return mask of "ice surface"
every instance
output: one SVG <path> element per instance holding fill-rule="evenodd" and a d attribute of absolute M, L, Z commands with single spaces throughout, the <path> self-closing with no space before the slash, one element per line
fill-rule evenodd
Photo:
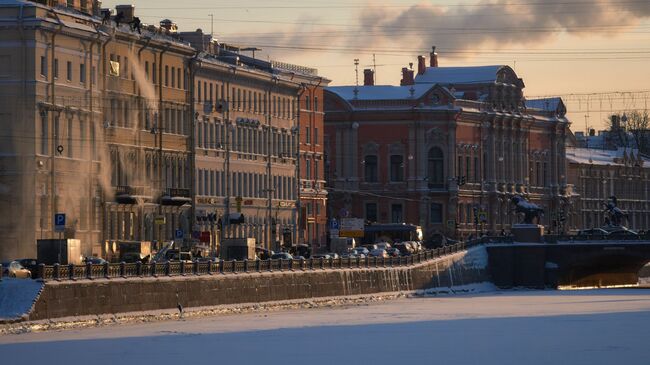
<path fill-rule="evenodd" d="M 3 278 L 3 280 L 0 284 L 0 320 L 13 319 L 19 318 L 30 311 L 43 286 L 42 282 L 26 279 Z"/>
<path fill-rule="evenodd" d="M 177 364 L 181 363 L 202 364 L 333 364 L 515 364 L 519 365 L 554 364 L 588 365 L 607 364 L 648 364 L 650 353 L 647 339 L 650 334 L 650 292 L 638 289 L 618 290 L 554 291 L 500 291 L 489 294 L 412 298 L 389 301 L 378 304 L 220 316 L 174 321 L 102 327 L 88 329 L 0 336 L 0 353 L 4 359 L 27 359 L 31 362 L 81 364 L 91 361 L 95 364 Z"/>

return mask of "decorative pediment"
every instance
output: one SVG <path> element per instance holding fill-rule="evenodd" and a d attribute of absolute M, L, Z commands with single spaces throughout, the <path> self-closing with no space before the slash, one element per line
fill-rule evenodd
<path fill-rule="evenodd" d="M 377 155 L 379 152 L 379 146 L 376 142 L 371 141 L 363 145 L 363 154 L 366 155 Z"/>
<path fill-rule="evenodd" d="M 389 145 L 389 154 L 393 155 L 396 154 L 404 154 L 405 150 L 405 149 L 404 145 L 400 142 L 396 142 L 398 143 L 393 143 Z"/>
<path fill-rule="evenodd" d="M 441 129 L 437 127 L 433 127 L 425 132 L 425 141 L 431 144 L 438 144 L 444 142 L 446 138 L 445 139 L 445 134 Z"/>

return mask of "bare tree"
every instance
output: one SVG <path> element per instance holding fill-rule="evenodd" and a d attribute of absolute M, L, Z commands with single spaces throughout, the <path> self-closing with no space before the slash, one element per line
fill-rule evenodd
<path fill-rule="evenodd" d="M 631 134 L 635 142 L 638 149 L 641 153 L 648 154 L 650 151 L 650 117 L 648 111 L 633 111 L 628 114 L 624 114 L 627 116 L 626 128 Z"/>

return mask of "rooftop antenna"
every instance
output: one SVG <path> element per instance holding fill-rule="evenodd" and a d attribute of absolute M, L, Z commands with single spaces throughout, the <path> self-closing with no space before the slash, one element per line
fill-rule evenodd
<path fill-rule="evenodd" d="M 374 52 L 373 55 L 373 67 L 374 81 L 376 85 L 377 83 L 377 77 L 376 64 L 376 60 Z"/>
<path fill-rule="evenodd" d="M 358 69 L 359 61 L 359 60 L 360 59 L 356 58 L 354 60 L 355 69 L 356 79 L 356 85 L 358 88 L 359 84 Z"/>

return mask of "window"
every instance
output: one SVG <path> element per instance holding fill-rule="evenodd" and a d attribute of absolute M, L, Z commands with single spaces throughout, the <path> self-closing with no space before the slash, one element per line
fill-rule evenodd
<path fill-rule="evenodd" d="M 548 186 L 548 165 L 545 161 L 543 164 L 543 186 Z"/>
<path fill-rule="evenodd" d="M 199 82 L 201 81 L 197 82 L 197 101 L 200 102 L 201 102 L 201 82 Z"/>
<path fill-rule="evenodd" d="M 463 158 L 462 156 L 458 156 L 457 161 L 457 177 L 459 177 L 463 175 Z"/>
<path fill-rule="evenodd" d="M 54 74 L 54 78 L 58 78 L 59 74 L 58 76 L 58 59 L 55 59 L 54 62 L 54 68 L 53 72 Z"/>
<path fill-rule="evenodd" d="M 69 158 L 73 158 L 73 146 L 72 142 L 73 136 L 73 119 L 69 118 L 67 122 L 67 139 L 68 137 L 67 146 L 67 154 Z"/>
<path fill-rule="evenodd" d="M 314 99 L 314 111 L 318 111 L 318 97 L 315 96 Z"/>
<path fill-rule="evenodd" d="M 177 70 L 177 87 L 180 88 L 181 88 L 181 70 L 179 67 Z"/>
<path fill-rule="evenodd" d="M 441 149 L 437 147 L 434 147 L 429 150 L 428 155 L 428 172 L 428 184 L 429 188 L 444 188 L 444 157 L 443 153 Z"/>
<path fill-rule="evenodd" d="M 311 163 L 310 159 L 306 159 L 305 168 L 305 173 L 306 179 L 310 180 L 311 178 Z"/>
<path fill-rule="evenodd" d="M 319 162 L 320 161 L 316 160 L 314 162 L 314 179 L 317 180 L 319 179 Z"/>
<path fill-rule="evenodd" d="M 310 134 L 311 130 L 310 127 L 306 127 L 306 143 L 309 144 L 311 143 L 311 132 Z"/>
<path fill-rule="evenodd" d="M 145 75 L 147 80 L 149 80 L 149 74 L 150 76 L 149 69 L 149 62 L 147 61 L 145 61 Z"/>
<path fill-rule="evenodd" d="M 85 63 L 81 63 L 80 66 L 80 83 L 84 83 L 85 85 L 86 79 L 86 67 Z"/>
<path fill-rule="evenodd" d="M 155 85 L 157 82 L 157 77 L 156 64 L 154 61 L 152 64 L 152 77 L 153 79 L 152 81 Z"/>
<path fill-rule="evenodd" d="M 129 78 L 128 69 L 128 65 L 129 65 L 128 61 L 128 57 L 124 57 L 123 70 L 123 76 L 126 80 L 127 79 Z"/>
<path fill-rule="evenodd" d="M 368 155 L 364 157 L 364 178 L 366 182 L 372 183 L 378 181 L 377 166 L 377 156 L 373 155 Z"/>
<path fill-rule="evenodd" d="M 474 171 L 473 180 L 474 182 L 478 182 L 481 180 L 479 174 L 479 162 L 478 157 L 474 157 Z"/>
<path fill-rule="evenodd" d="M 390 155 L 390 180 L 394 182 L 400 182 L 404 180 L 403 169 L 404 166 L 403 161 L 403 155 Z"/>
<path fill-rule="evenodd" d="M 377 204 L 375 203 L 366 203 L 365 206 L 365 217 L 366 221 L 373 222 L 377 222 Z"/>
<path fill-rule="evenodd" d="M 171 87 L 174 88 L 175 88 L 176 83 L 175 82 L 175 67 L 172 66 L 171 69 Z"/>
<path fill-rule="evenodd" d="M 48 70 L 47 63 L 47 57 L 43 56 L 41 56 L 40 67 L 40 72 L 41 76 L 47 77 Z"/>
<path fill-rule="evenodd" d="M 41 154 L 44 155 L 48 155 L 49 151 L 48 126 L 48 114 L 44 113 L 41 116 Z"/>
<path fill-rule="evenodd" d="M 403 223 L 403 218 L 402 205 L 400 204 L 391 204 L 391 222 L 394 223 Z"/>
<path fill-rule="evenodd" d="M 310 100 L 309 96 L 306 96 L 305 99 L 305 109 L 309 110 L 310 108 Z"/>
<path fill-rule="evenodd" d="M 319 144 L 318 141 L 318 128 L 316 127 L 314 127 L 314 144 L 318 145 Z"/>
<path fill-rule="evenodd" d="M 442 211 L 442 204 L 436 203 L 431 203 L 430 210 L 430 222 L 433 223 L 441 223 L 443 222 Z"/>
<path fill-rule="evenodd" d="M 471 171 L 471 158 L 468 156 L 466 156 L 465 161 L 465 175 L 466 181 L 470 181 Z"/>

